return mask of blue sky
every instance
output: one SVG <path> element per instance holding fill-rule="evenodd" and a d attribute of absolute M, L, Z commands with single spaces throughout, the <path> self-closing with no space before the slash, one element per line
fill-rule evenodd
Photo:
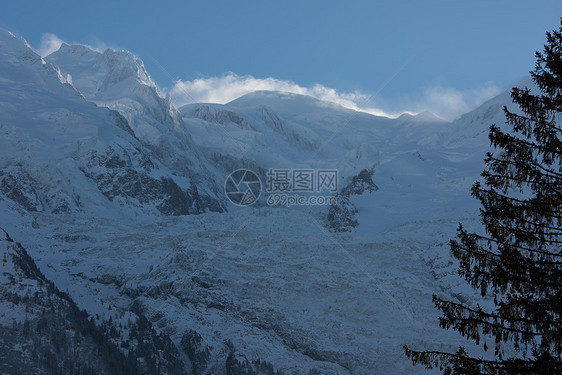
<path fill-rule="evenodd" d="M 521 78 L 534 66 L 534 51 L 543 48 L 545 31 L 559 27 L 562 10 L 562 1 L 388 1 L 161 1 L 88 1 L 0 1 L 0 26 L 26 38 L 36 50 L 45 49 L 49 42 L 60 40 L 91 45 L 100 48 L 108 46 L 130 50 L 142 58 L 153 79 L 165 90 L 174 91 L 175 80 L 183 80 L 185 89 L 197 100 L 222 102 L 253 88 L 296 88 L 298 92 L 330 97 L 390 113 L 428 109 L 448 118 L 453 118 Z M 178 102 L 189 101 L 176 95 Z"/>

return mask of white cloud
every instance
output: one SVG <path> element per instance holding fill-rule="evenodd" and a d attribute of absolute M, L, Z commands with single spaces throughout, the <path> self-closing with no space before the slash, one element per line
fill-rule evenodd
<path fill-rule="evenodd" d="M 42 34 L 40 46 L 35 50 L 42 58 L 58 50 L 63 42 L 63 41 L 54 34 L 49 33 Z"/>
<path fill-rule="evenodd" d="M 489 99 L 499 94 L 502 90 L 491 83 L 479 88 L 462 91 L 450 88 L 438 87 L 429 88 L 424 90 L 420 100 L 412 104 L 412 110 L 417 111 L 428 110 L 447 120 L 453 120 L 470 111 Z"/>
<path fill-rule="evenodd" d="M 324 101 L 335 103 L 348 108 L 381 116 L 394 117 L 404 113 L 409 113 L 413 114 L 425 111 L 431 111 L 443 119 L 452 120 L 475 108 L 486 100 L 500 93 L 501 90 L 492 84 L 488 84 L 481 88 L 463 91 L 450 88 L 436 87 L 426 89 L 415 99 L 404 99 L 392 104 L 382 100 L 377 96 L 376 103 L 384 103 L 383 108 L 372 107 L 374 100 L 369 94 L 358 92 L 346 93 L 318 84 L 308 87 L 304 87 L 290 81 L 268 78 L 256 78 L 250 75 L 238 76 L 232 72 L 220 77 L 199 78 L 192 81 L 177 81 L 170 93 L 175 104 L 179 106 L 190 103 L 199 102 L 219 103 L 224 104 L 248 93 L 260 90 L 266 90 L 281 91 L 311 96 Z"/>
<path fill-rule="evenodd" d="M 304 87 L 290 81 L 271 78 L 260 79 L 249 75 L 239 76 L 232 72 L 220 77 L 199 78 L 192 81 L 177 81 L 170 93 L 174 103 L 179 106 L 190 103 L 201 102 L 219 103 L 223 104 L 249 93 L 260 90 L 280 91 L 311 96 L 324 101 L 335 103 L 348 108 L 383 116 L 391 116 L 393 115 L 377 108 L 365 108 L 370 100 L 370 96 L 359 92 L 349 93 L 339 93 L 334 89 L 318 84 L 308 87 Z"/>

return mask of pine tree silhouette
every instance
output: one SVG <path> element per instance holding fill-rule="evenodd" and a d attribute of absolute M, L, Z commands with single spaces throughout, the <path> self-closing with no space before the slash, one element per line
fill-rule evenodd
<path fill-rule="evenodd" d="M 437 308 L 441 311 L 440 326 L 446 329 L 452 328 L 465 337 L 478 343 L 484 340 L 484 349 L 487 350 L 486 338 L 491 338 L 495 345 L 493 361 L 471 356 L 462 346 L 454 353 L 431 351 L 416 351 L 404 346 L 406 354 L 414 363 L 443 370 L 445 374 L 562 374 L 562 326 L 560 319 L 562 311 L 562 40 L 562 18 L 560 29 L 547 33 L 547 42 L 542 53 L 537 51 L 535 68 L 530 74 L 539 91 L 536 95 L 529 89 L 512 88 L 511 97 L 521 110 L 516 113 L 504 108 L 507 125 L 513 130 L 505 133 L 496 125 L 491 126 L 489 136 L 491 143 L 496 149 L 485 156 L 486 167 L 482 174 L 484 184 L 475 182 L 471 194 L 481 201 L 480 217 L 486 234 L 469 233 L 460 225 L 458 231 L 458 240 L 451 240 L 451 252 L 460 262 L 459 273 L 474 288 L 480 290 L 482 295 L 491 294 L 494 298 L 494 308 L 490 312 L 479 306 L 471 307 L 445 300 L 434 295 L 433 300 Z M 516 356 L 507 357 L 503 349 L 508 346 L 514 348 Z"/>

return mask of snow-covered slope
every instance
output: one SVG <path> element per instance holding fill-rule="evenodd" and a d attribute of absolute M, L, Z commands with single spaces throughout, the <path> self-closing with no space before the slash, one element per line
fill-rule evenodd
<path fill-rule="evenodd" d="M 38 268 L 25 249 L 0 228 L 0 257 L 1 261 L 0 290 L 0 372 L 8 374 L 31 373 L 36 374 L 62 373 L 67 374 L 87 373 L 106 374 L 153 374 L 158 367 L 160 373 L 183 374 L 185 366 L 177 349 L 172 345 L 169 337 L 163 333 L 157 334 L 153 327 L 140 312 L 108 311 L 111 319 L 100 322 L 99 316 L 90 318 L 87 311 L 81 310 L 68 294 L 60 291 Z"/>
<path fill-rule="evenodd" d="M 450 124 L 428 113 L 391 119 L 357 112 L 305 96 L 276 92 L 255 92 L 226 104 L 192 104 L 177 110 L 152 82 L 141 61 L 129 52 L 110 50 L 101 53 L 82 46 L 65 46 L 42 61 L 23 41 L 6 32 L 0 32 L 0 225 L 21 241 L 43 272 L 101 325 L 117 318 L 136 316 L 145 328 L 144 340 L 169 347 L 160 353 L 172 353 L 168 365 L 193 374 L 307 374 L 425 373 L 424 369 L 411 367 L 402 350 L 402 345 L 448 351 L 467 343 L 455 333 L 439 329 L 431 293 L 467 303 L 486 303 L 458 277 L 447 244 L 460 220 L 468 227 L 478 227 L 476 202 L 469 196 L 469 188 L 482 169 L 489 124 L 503 122 L 502 106 L 510 101 L 506 92 Z M 263 175 L 268 168 L 326 168 L 340 171 L 340 207 L 305 206 L 288 209 L 258 206 L 224 209 L 223 176 L 242 166 Z M 358 223 L 344 228 L 347 232 L 331 231 L 330 216 Z M 130 331 L 124 330 L 113 338 L 126 354 Z"/>
<path fill-rule="evenodd" d="M 121 352 L 104 337 L 97 341 L 93 336 L 97 333 L 95 325 L 89 322 L 86 314 L 81 314 L 74 302 L 54 287 L 52 283 L 43 276 L 25 250 L 8 235 L 4 230 L 0 229 L 0 296 L 0 371 L 7 374 L 14 373 L 29 373 L 44 374 L 52 372 L 56 367 L 67 373 L 79 373 L 90 369 L 103 374 L 108 374 L 112 371 L 121 371 L 128 367 Z M 108 350 L 104 353 L 121 357 L 123 364 L 121 368 L 113 367 L 100 352 L 104 343 Z"/>

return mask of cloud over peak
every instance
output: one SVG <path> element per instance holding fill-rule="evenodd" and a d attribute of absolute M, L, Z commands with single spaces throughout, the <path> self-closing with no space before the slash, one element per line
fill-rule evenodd
<path fill-rule="evenodd" d="M 421 102 L 415 103 L 414 108 L 420 110 L 424 108 L 429 108 L 429 110 L 437 114 L 444 119 L 453 120 L 474 109 L 484 102 L 499 94 L 502 90 L 493 84 L 489 83 L 482 87 L 463 91 L 450 88 L 438 87 L 433 87 L 424 90 Z"/>
<path fill-rule="evenodd" d="M 430 111 L 442 118 L 448 120 L 454 120 L 502 91 L 492 84 L 488 84 L 481 88 L 463 91 L 444 87 L 434 87 L 425 89 L 416 99 L 406 98 L 390 105 L 373 106 L 373 95 L 359 92 L 339 92 L 335 89 L 318 84 L 307 87 L 302 86 L 294 82 L 272 78 L 256 78 L 250 75 L 240 76 L 234 73 L 230 72 L 222 76 L 216 77 L 198 78 L 191 81 L 177 81 L 169 92 L 175 104 L 179 106 L 191 103 L 204 102 L 224 104 L 246 94 L 260 90 L 280 91 L 309 96 L 355 110 L 364 112 L 379 116 L 396 117 L 404 113 L 415 113 Z M 377 98 L 376 103 L 388 104 Z"/>
<path fill-rule="evenodd" d="M 361 108 L 360 104 L 366 104 L 370 99 L 368 95 L 357 92 L 349 93 L 341 93 L 332 88 L 317 84 L 307 87 L 302 86 L 290 81 L 271 78 L 256 78 L 250 75 L 240 76 L 231 72 L 219 77 L 198 78 L 191 81 L 177 81 L 170 93 L 173 100 L 178 106 L 195 102 L 226 103 L 244 95 L 256 91 L 279 91 L 311 96 L 321 100 L 331 102 L 349 108 L 383 116 L 393 115 L 376 108 Z"/>
<path fill-rule="evenodd" d="M 42 57 L 45 57 L 54 52 L 58 50 L 63 43 L 63 41 L 54 34 L 50 33 L 43 33 L 41 39 L 40 46 L 34 50 Z"/>

